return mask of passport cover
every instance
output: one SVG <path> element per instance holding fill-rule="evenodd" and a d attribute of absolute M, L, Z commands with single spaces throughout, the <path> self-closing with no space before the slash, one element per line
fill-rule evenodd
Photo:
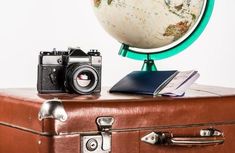
<path fill-rule="evenodd" d="M 116 92 L 121 93 L 142 94 L 155 95 L 171 81 L 178 73 L 178 71 L 156 71 L 152 72 L 146 71 L 134 71 L 126 76 L 122 79 L 110 89 L 111 94 L 112 93 Z"/>

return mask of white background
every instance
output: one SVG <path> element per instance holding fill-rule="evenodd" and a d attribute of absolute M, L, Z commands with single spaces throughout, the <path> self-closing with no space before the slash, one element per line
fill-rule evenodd
<path fill-rule="evenodd" d="M 106 33 L 99 24 L 94 15 L 91 6 L 90 0 L 0 0 L 0 88 L 21 87 L 36 87 L 38 55 L 40 50 L 51 50 L 55 47 L 59 49 L 67 49 L 68 46 L 74 47 L 78 46 L 87 51 L 90 48 L 97 48 L 102 52 L 103 58 L 103 71 L 102 82 L 104 86 L 111 86 L 128 73 L 134 70 L 140 70 L 142 62 L 136 61 L 118 56 L 118 51 L 120 44 Z M 200 38 L 195 43 L 182 53 L 168 59 L 156 62 L 158 69 L 162 70 L 169 69 L 187 70 L 194 69 L 199 71 L 202 77 L 196 82 L 205 84 L 231 87 L 235 87 L 235 9 L 235 0 L 216 0 L 214 12 L 211 20 L 207 28 Z"/>

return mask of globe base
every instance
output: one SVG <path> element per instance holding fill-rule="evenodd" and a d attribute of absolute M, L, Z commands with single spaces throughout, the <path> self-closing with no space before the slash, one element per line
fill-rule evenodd
<path fill-rule="evenodd" d="M 144 63 L 141 69 L 143 71 L 157 71 L 157 69 L 155 65 L 154 60 L 148 59 L 143 61 L 145 62 Z"/>

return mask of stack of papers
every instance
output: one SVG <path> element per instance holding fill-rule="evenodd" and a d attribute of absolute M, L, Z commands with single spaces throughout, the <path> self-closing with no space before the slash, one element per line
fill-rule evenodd
<path fill-rule="evenodd" d="M 163 89 L 159 92 L 158 93 L 159 95 L 172 96 L 183 96 L 185 92 L 200 76 L 200 74 L 196 71 L 181 71 L 183 72 L 178 72 L 178 73 Z"/>

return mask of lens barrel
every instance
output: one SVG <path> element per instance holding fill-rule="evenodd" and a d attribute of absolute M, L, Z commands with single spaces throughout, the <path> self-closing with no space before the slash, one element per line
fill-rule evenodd
<path fill-rule="evenodd" d="M 83 94 L 91 94 L 96 88 L 99 82 L 99 76 L 97 72 L 92 66 L 88 65 L 79 65 L 73 64 L 75 65 L 70 65 L 66 72 L 66 83 L 67 89 L 71 90 L 76 93 Z"/>

